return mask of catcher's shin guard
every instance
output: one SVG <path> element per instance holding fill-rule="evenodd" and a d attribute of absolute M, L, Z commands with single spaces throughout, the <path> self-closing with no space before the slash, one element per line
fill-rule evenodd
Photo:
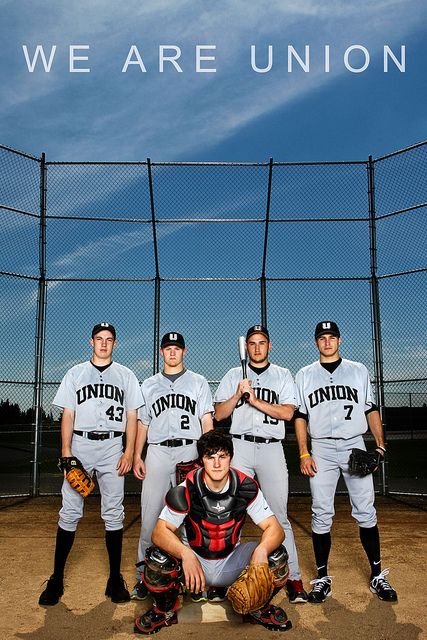
<path fill-rule="evenodd" d="M 272 597 L 285 585 L 289 576 L 288 553 L 285 547 L 281 545 L 268 556 L 268 564 L 274 575 L 274 591 Z"/>
<path fill-rule="evenodd" d="M 178 596 L 181 590 L 182 565 L 180 561 L 157 547 L 149 547 L 146 552 L 144 570 L 140 577 L 153 598 L 155 611 L 164 613 L 174 611 L 178 608 L 179 604 Z"/>
<path fill-rule="evenodd" d="M 286 631 L 292 628 L 292 623 L 287 617 L 286 612 L 280 607 L 270 604 L 269 604 L 256 611 L 243 616 L 243 621 L 253 624 L 259 624 L 272 631 Z"/>

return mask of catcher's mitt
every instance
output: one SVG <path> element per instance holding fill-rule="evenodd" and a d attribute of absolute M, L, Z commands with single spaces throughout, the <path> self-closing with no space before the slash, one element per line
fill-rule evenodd
<path fill-rule="evenodd" d="M 354 475 L 357 475 L 362 477 L 374 472 L 377 468 L 381 460 L 381 455 L 376 451 L 370 451 L 370 452 L 357 448 L 353 448 L 349 458 L 349 472 Z"/>
<path fill-rule="evenodd" d="M 84 497 L 88 496 L 94 488 L 95 484 L 92 478 L 84 468 L 81 462 L 76 457 L 61 457 L 59 459 L 58 466 L 61 471 L 66 473 L 66 477 L 71 487 L 81 494 Z"/>
<path fill-rule="evenodd" d="M 177 463 L 176 468 L 176 481 L 177 485 L 182 483 L 185 479 L 188 473 L 195 469 L 200 468 L 200 464 L 198 459 L 186 462 L 181 462 Z"/>
<path fill-rule="evenodd" d="M 246 614 L 257 610 L 266 604 L 271 597 L 274 589 L 274 575 L 267 563 L 249 564 L 241 573 L 233 584 L 227 589 L 227 596 L 231 603 L 233 608 L 237 613 Z"/>

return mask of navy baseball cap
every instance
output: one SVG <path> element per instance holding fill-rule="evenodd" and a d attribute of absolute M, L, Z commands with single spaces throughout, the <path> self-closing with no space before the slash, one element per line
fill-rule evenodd
<path fill-rule="evenodd" d="M 110 331 L 114 338 L 115 340 L 116 338 L 116 331 L 113 325 L 110 324 L 106 322 L 101 322 L 93 327 L 91 336 L 93 338 L 99 333 L 104 330 L 106 330 Z"/>
<path fill-rule="evenodd" d="M 330 334 L 335 336 L 340 337 L 340 332 L 338 326 L 335 322 L 331 321 L 321 321 L 316 325 L 315 334 L 315 340 L 322 335 L 326 334 Z"/>
<path fill-rule="evenodd" d="M 258 324 L 259 325 L 255 325 L 248 329 L 246 336 L 246 342 L 253 334 L 257 333 L 259 333 L 263 334 L 269 341 L 269 333 L 267 328 L 262 325 Z"/>
<path fill-rule="evenodd" d="M 183 335 L 179 333 L 174 332 L 170 332 L 165 334 L 162 338 L 160 347 L 162 348 L 171 345 L 175 345 L 181 347 L 183 350 L 185 347 L 185 341 Z"/>

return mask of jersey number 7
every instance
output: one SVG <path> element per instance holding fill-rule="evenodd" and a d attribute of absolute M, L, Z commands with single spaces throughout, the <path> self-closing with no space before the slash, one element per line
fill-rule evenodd
<path fill-rule="evenodd" d="M 345 420 L 351 420 L 351 415 L 354 407 L 352 406 L 354 405 L 344 405 L 343 409 L 347 410 L 347 413 L 345 417 Z"/>

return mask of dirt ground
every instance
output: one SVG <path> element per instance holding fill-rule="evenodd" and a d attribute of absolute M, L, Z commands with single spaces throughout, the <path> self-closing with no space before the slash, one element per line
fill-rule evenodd
<path fill-rule="evenodd" d="M 133 633 L 133 619 L 151 606 L 149 601 L 116 605 L 104 596 L 108 567 L 103 527 L 99 514 L 99 498 L 90 496 L 66 569 L 65 592 L 59 604 L 49 608 L 41 608 L 37 602 L 44 582 L 51 572 L 60 498 L 0 499 L 0 551 L 1 557 L 0 640 L 122 640 L 139 637 Z M 301 640 L 361 640 L 366 638 L 378 640 L 427 640 L 427 619 L 424 588 L 425 582 L 427 523 L 426 503 L 381 498 L 377 500 L 382 546 L 383 567 L 391 567 L 390 581 L 398 593 L 399 601 L 394 605 L 382 602 L 368 590 L 368 564 L 359 542 L 357 528 L 349 513 L 348 501 L 345 496 L 338 496 L 329 569 L 333 579 L 333 595 L 322 605 L 299 604 L 291 606 L 282 592 L 276 596 L 275 603 L 284 607 L 294 626 L 285 637 Z M 230 640 L 237 635 L 243 640 L 271 638 L 270 632 L 257 625 L 243 624 L 227 603 L 197 604 L 185 599 L 179 617 L 179 624 L 159 632 L 165 640 L 192 640 L 201 637 L 205 640 Z M 291 497 L 289 511 L 293 524 L 305 586 L 315 576 L 310 534 L 310 503 L 308 497 Z M 125 579 L 130 587 L 134 585 L 134 564 L 139 533 L 139 500 L 135 497 L 126 498 L 126 521 L 122 568 Z M 249 524 L 244 531 L 245 540 L 256 537 L 256 528 Z"/>

